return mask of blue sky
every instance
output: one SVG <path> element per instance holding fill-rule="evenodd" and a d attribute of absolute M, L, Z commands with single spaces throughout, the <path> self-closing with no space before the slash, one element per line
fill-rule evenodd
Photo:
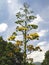
<path fill-rule="evenodd" d="M 15 30 L 16 24 L 14 23 L 16 20 L 16 16 L 15 16 L 17 11 L 18 11 L 21 6 L 22 8 L 23 3 L 26 2 L 30 5 L 30 7 L 34 12 L 37 17 L 37 19 L 33 22 L 37 23 L 39 27 L 38 29 L 39 35 L 40 33 L 40 37 L 39 41 L 33 41 L 34 44 L 32 45 L 40 45 L 43 50 L 44 50 L 43 53 L 46 49 L 47 51 L 49 48 L 49 0 L 0 0 L 0 36 L 3 36 L 4 39 L 8 38 L 7 37 L 11 35 L 11 33 Z M 38 22 L 36 22 L 36 21 L 37 21 Z"/>

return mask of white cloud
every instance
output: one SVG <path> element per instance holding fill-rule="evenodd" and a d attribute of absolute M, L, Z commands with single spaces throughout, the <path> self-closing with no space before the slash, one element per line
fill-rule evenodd
<path fill-rule="evenodd" d="M 13 2 L 11 0 L 7 0 L 8 4 L 9 3 Z"/>
<path fill-rule="evenodd" d="M 38 14 L 36 16 L 37 18 L 32 22 L 37 24 L 43 21 L 42 17 Z"/>
<path fill-rule="evenodd" d="M 40 52 L 39 51 L 35 51 L 30 54 L 26 56 L 28 57 L 26 58 L 33 58 L 33 61 L 36 62 L 42 62 L 43 61 L 45 52 L 44 51 Z"/>
<path fill-rule="evenodd" d="M 36 45 L 38 46 L 42 46 L 46 44 L 48 42 L 45 41 L 41 41 L 43 42 L 40 42 Z"/>
<path fill-rule="evenodd" d="M 38 51 L 35 51 L 28 55 L 27 54 L 27 58 L 33 58 L 33 61 L 36 62 L 42 62 L 44 60 L 46 51 L 49 50 L 49 43 L 45 42 L 47 41 L 43 41 L 37 44 L 38 47 L 39 45 L 42 50 L 42 52 Z"/>
<path fill-rule="evenodd" d="M 42 17 L 38 14 L 36 16 L 37 18 L 33 20 L 34 21 L 28 24 L 38 24 L 43 21 Z"/>
<path fill-rule="evenodd" d="M 40 37 L 45 36 L 45 32 L 46 33 L 49 31 L 47 30 L 40 30 L 38 34 L 39 34 Z"/>
<path fill-rule="evenodd" d="M 7 0 L 8 5 L 8 9 L 10 18 L 14 15 L 15 17 L 16 13 L 17 11 L 18 13 L 20 6 L 21 8 L 21 5 L 18 0 Z"/>
<path fill-rule="evenodd" d="M 49 43 L 46 42 L 48 41 L 41 41 L 43 42 L 39 42 L 36 46 L 40 46 L 40 47 L 42 50 L 42 52 L 38 51 L 35 51 L 28 55 L 27 54 L 27 58 L 33 58 L 33 61 L 36 62 L 43 62 L 43 59 L 44 61 L 46 51 L 49 50 Z"/>
<path fill-rule="evenodd" d="M 44 51 L 45 51 L 49 50 L 49 43 L 46 41 L 42 41 L 40 42 L 36 45 L 41 47 L 40 48 Z"/>
<path fill-rule="evenodd" d="M 45 43 L 45 44 L 46 45 L 40 46 L 42 50 L 46 52 L 48 49 L 49 51 L 49 43 Z"/>
<path fill-rule="evenodd" d="M 47 42 L 46 41 L 42 41 L 40 42 L 36 45 L 41 47 L 40 48 L 44 51 L 46 51 L 47 46 Z M 46 47 L 46 48 L 45 49 L 45 47 Z"/>
<path fill-rule="evenodd" d="M 23 35 L 18 35 L 20 36 L 16 36 L 16 40 L 21 40 L 22 42 L 23 38 Z"/>
<path fill-rule="evenodd" d="M 44 47 L 46 51 L 49 50 L 49 43 L 46 43 L 48 44 Z"/>
<path fill-rule="evenodd" d="M 0 26 L 0 32 L 2 32 L 6 31 L 6 30 L 8 26 L 6 23 L 1 23 Z"/>
<path fill-rule="evenodd" d="M 36 45 L 41 47 L 40 48 L 44 51 L 45 51 L 49 50 L 49 43 L 46 41 L 42 41 L 40 42 Z"/>

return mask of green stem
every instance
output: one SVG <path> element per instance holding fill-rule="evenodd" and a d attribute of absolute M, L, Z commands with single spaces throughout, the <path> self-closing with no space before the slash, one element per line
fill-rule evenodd
<path fill-rule="evenodd" d="M 24 63 L 26 63 L 26 31 L 25 29 L 24 38 Z M 26 28 L 27 24 L 25 21 L 25 26 Z"/>

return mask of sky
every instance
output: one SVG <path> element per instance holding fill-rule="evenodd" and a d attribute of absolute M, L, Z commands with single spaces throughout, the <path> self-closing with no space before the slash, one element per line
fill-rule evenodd
<path fill-rule="evenodd" d="M 36 19 L 32 22 L 31 23 L 31 24 L 34 23 L 38 25 L 38 29 L 36 31 L 38 32 L 39 36 L 40 36 L 38 42 L 37 40 L 33 41 L 30 41 L 33 45 L 38 46 L 38 45 L 44 50 L 40 53 L 41 52 L 33 52 L 28 56 L 31 57 L 29 56 L 34 57 L 31 55 L 35 54 L 34 62 L 39 62 L 37 61 L 42 62 L 43 58 L 44 60 L 44 55 L 45 51 L 49 50 L 49 0 L 0 0 L 0 36 L 2 36 L 6 41 L 7 39 L 7 37 L 11 35 L 13 31 L 15 31 L 16 24 L 14 23 L 16 20 L 16 15 L 15 17 L 16 13 L 17 12 L 20 10 L 18 9 L 22 7 L 24 2 L 28 3 L 30 6 L 30 7 L 34 12 L 37 18 L 38 19 Z M 38 55 L 41 55 L 41 58 L 39 58 L 40 56 Z M 36 57 L 37 58 L 40 60 L 35 59 Z M 41 59 L 42 57 L 42 61 Z M 21 37 L 20 36 L 20 38 L 21 38 Z M 38 53 L 38 54 L 37 55 L 37 53 Z"/>

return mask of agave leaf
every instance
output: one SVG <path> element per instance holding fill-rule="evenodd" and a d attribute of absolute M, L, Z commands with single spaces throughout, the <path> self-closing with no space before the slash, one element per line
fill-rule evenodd
<path fill-rule="evenodd" d="M 31 26 L 33 29 L 37 29 L 38 27 L 38 26 L 34 24 L 30 24 L 27 26 Z"/>
<path fill-rule="evenodd" d="M 23 20 L 19 20 L 15 22 L 15 23 L 19 24 L 17 23 L 21 23 L 25 21 Z"/>
<path fill-rule="evenodd" d="M 38 17 L 36 17 L 31 15 L 30 17 L 29 15 L 29 19 L 34 19 Z"/>
<path fill-rule="evenodd" d="M 17 35 L 16 32 L 13 32 L 12 36 L 13 35 Z"/>

